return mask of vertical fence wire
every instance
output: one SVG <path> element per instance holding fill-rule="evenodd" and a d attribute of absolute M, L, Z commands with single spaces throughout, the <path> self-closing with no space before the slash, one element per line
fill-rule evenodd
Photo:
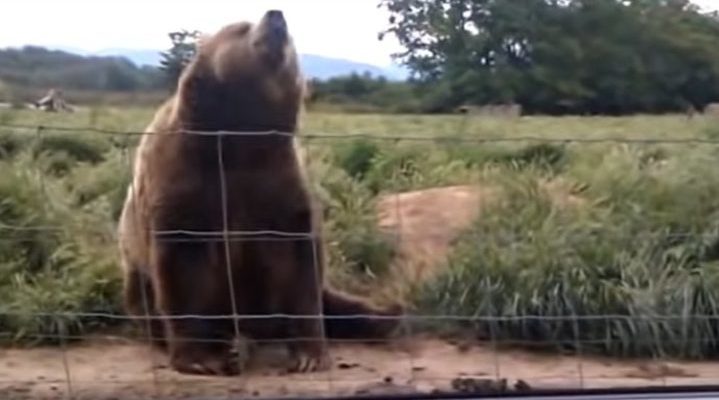
<path fill-rule="evenodd" d="M 416 382 L 417 369 L 414 350 L 411 344 L 413 333 L 412 325 L 405 314 L 400 321 L 404 333 L 406 344 L 406 349 L 410 370 L 411 382 Z M 396 226 L 395 245 L 397 249 L 402 249 L 405 238 L 403 234 L 404 224 L 401 193 L 395 193 L 393 196 L 395 200 L 394 203 L 394 210 L 396 217 Z M 407 280 L 413 282 L 417 278 L 416 274 L 411 274 L 415 276 L 409 276 L 409 271 L 412 266 L 405 266 L 403 274 Z M 396 174 L 394 180 L 397 181 Z M 396 141 L 394 145 L 398 145 Z"/>
<path fill-rule="evenodd" d="M 228 205 L 228 196 L 225 165 L 224 158 L 223 133 L 216 136 L 217 143 L 218 163 L 221 202 L 223 245 L 225 262 L 227 275 L 232 316 L 233 327 L 235 336 L 235 341 L 242 339 L 239 326 L 237 300 L 235 288 L 234 275 L 232 269 L 232 256 L 229 237 L 230 225 Z M 243 367 L 242 362 L 242 357 L 238 356 L 236 361 L 238 370 L 243 377 L 242 371 Z M 242 378 L 242 390 L 244 391 L 247 383 L 246 379 Z"/>
<path fill-rule="evenodd" d="M 323 299 L 323 273 L 320 273 L 320 269 L 325 266 L 320 264 L 322 255 L 318 254 L 317 241 L 316 234 L 310 233 L 312 237 L 311 241 L 313 261 L 313 271 L 317 294 L 316 296 L 318 304 L 317 307 L 319 314 L 320 337 L 323 338 L 323 351 L 327 352 L 320 355 L 323 357 L 327 357 L 327 359 L 320 359 L 319 362 L 328 364 L 325 373 L 329 390 L 332 391 L 333 387 L 333 377 L 332 370 L 334 367 L 334 360 L 331 354 L 331 346 L 329 341 L 324 341 L 326 337 L 325 322 L 325 317 Z M 312 229 L 320 229 L 320 227 L 314 227 L 314 223 L 312 223 Z"/>
<path fill-rule="evenodd" d="M 316 221 L 320 220 L 324 221 L 324 218 L 319 219 L 314 217 L 315 212 L 321 213 L 321 210 L 315 209 L 314 197 L 309 188 L 308 189 L 309 195 L 312 199 L 309 204 L 310 210 L 310 232 L 306 233 L 310 235 L 310 241 L 312 249 L 313 265 L 312 269 L 316 288 L 316 296 L 320 331 L 320 337 L 323 338 L 323 345 L 327 353 L 322 355 L 322 357 L 327 357 L 327 360 L 319 360 L 328 363 L 327 369 L 325 373 L 330 392 L 333 388 L 333 377 L 334 359 L 331 353 L 331 343 L 326 338 L 324 303 L 323 295 L 324 289 L 324 280 L 327 266 L 325 254 L 318 254 L 318 246 L 321 246 L 323 253 L 326 248 L 324 243 L 318 241 L 318 236 L 323 239 L 322 230 L 322 226 L 316 226 Z M 304 165 L 304 160 L 301 160 L 302 154 L 298 152 L 304 144 L 298 142 L 298 138 L 291 137 L 292 144 L 296 144 L 293 149 L 296 159 L 300 166 Z M 310 174 L 306 171 L 302 172 L 308 175 L 302 175 L 303 179 Z M 311 149 L 307 148 L 304 154 L 309 154 Z M 299 169 L 304 170 L 301 166 Z"/>
<path fill-rule="evenodd" d="M 62 361 L 67 387 L 67 396 L 70 400 L 74 398 L 74 393 L 72 381 L 72 376 L 66 340 L 68 336 L 67 329 L 65 322 L 62 318 L 57 318 L 51 317 L 58 332 L 58 338 L 61 347 Z M 45 130 L 43 126 L 38 126 L 36 132 L 36 146 L 34 157 L 38 160 L 42 159 L 45 136 Z M 35 166 L 35 172 L 39 179 L 40 189 L 43 196 L 46 199 L 52 198 L 48 192 L 45 179 L 45 173 L 39 161 Z M 43 212 L 48 215 L 50 211 L 48 202 L 42 201 Z"/>
<path fill-rule="evenodd" d="M 575 310 L 570 303 L 570 308 L 572 309 L 571 316 L 572 331 L 573 331 L 575 350 L 575 356 L 577 360 L 577 372 L 579 381 L 579 385 L 580 389 L 585 389 L 585 376 L 584 371 L 583 352 L 581 340 L 581 333 L 579 319 Z"/>

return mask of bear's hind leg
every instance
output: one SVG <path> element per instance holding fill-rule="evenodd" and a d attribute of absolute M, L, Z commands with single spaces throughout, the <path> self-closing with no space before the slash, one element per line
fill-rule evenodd
<path fill-rule="evenodd" d="M 228 281 L 212 275 L 216 271 L 205 256 L 207 250 L 202 244 L 180 243 L 159 245 L 155 254 L 157 300 L 160 311 L 167 317 L 165 324 L 171 367 L 180 373 L 207 375 L 237 375 L 240 371 L 240 367 L 232 355 L 232 344 L 233 334 L 231 322 L 218 318 L 221 313 L 229 314 L 224 304 L 227 301 L 220 298 L 222 293 L 229 293 L 220 286 Z"/>
<path fill-rule="evenodd" d="M 322 309 L 322 269 L 321 246 L 313 241 L 305 239 L 295 243 L 295 258 L 290 261 L 296 275 L 296 282 L 291 286 L 295 289 L 287 291 L 287 299 L 291 314 L 300 315 L 304 317 L 290 320 L 288 325 L 290 334 L 289 349 L 291 357 L 290 371 L 301 373 L 323 371 L 329 369 L 331 364 L 324 332 L 324 322 L 321 315 Z M 306 318 L 309 316 L 316 316 L 316 318 Z"/>

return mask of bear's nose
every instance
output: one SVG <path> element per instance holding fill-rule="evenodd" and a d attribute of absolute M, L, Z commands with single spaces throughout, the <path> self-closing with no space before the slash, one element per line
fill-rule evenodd
<path fill-rule="evenodd" d="M 287 27 L 284 17 L 283 12 L 279 10 L 270 10 L 266 12 L 266 17 L 270 27 L 278 31 L 286 31 Z"/>
<path fill-rule="evenodd" d="M 283 12 L 280 10 L 268 10 L 267 13 L 268 18 L 273 19 L 283 19 Z"/>

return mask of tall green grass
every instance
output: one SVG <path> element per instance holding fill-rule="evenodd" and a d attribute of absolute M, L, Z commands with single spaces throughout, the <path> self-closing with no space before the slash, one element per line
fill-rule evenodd
<path fill-rule="evenodd" d="M 43 170 L 34 166 L 44 162 L 28 153 L 21 153 L 14 159 L 0 162 L 3 173 L 0 177 L 0 307 L 0 332 L 11 335 L 11 340 L 27 342 L 57 342 L 61 335 L 77 334 L 107 323 L 99 319 L 80 315 L 84 313 L 117 312 L 117 296 L 119 287 L 112 252 L 112 226 L 103 209 L 96 207 L 78 209 L 71 201 L 71 196 L 62 180 L 43 175 Z"/>
<path fill-rule="evenodd" d="M 430 142 L 375 139 L 347 139 L 307 141 L 309 168 L 314 191 L 322 201 L 330 265 L 328 274 L 335 285 L 369 294 L 389 278 L 396 249 L 377 227 L 376 204 L 380 196 L 393 192 L 459 184 L 484 184 L 499 187 L 502 197 L 487 206 L 457 242 L 445 269 L 417 289 L 411 299 L 422 313 L 505 318 L 491 321 L 441 321 L 435 328 L 465 331 L 486 339 L 539 343 L 604 354 L 706 356 L 715 350 L 719 332 L 716 324 L 719 245 L 719 173 L 715 172 L 717 145 L 627 145 L 619 143 L 579 144 L 518 140 L 525 137 L 558 139 L 578 137 L 652 138 L 716 138 L 716 123 L 702 117 L 690 121 L 678 116 L 607 118 L 525 118 L 514 120 L 437 116 L 348 115 L 309 113 L 303 122 L 305 133 L 365 133 L 381 136 L 471 136 L 479 138 L 515 138 L 513 142 L 458 143 L 447 140 Z M 22 132 L 0 126 L 0 275 L 0 333 L 22 343 L 52 340 L 58 333 L 80 335 L 111 323 L 103 318 L 84 318 L 74 313 L 120 313 L 115 229 L 129 177 L 129 155 L 138 138 L 79 131 Z M 140 131 L 151 118 L 151 109 L 96 108 L 69 114 L 48 114 L 26 111 L 0 111 L 0 124 L 18 123 L 34 125 L 89 126 L 113 130 Z M 575 201 L 558 201 L 570 195 L 540 183 L 554 179 L 576 188 Z M 598 315 L 612 315 L 619 318 L 587 318 Z"/>
<path fill-rule="evenodd" d="M 501 186 L 504 192 L 503 200 L 492 204 L 462 237 L 452 255 L 444 273 L 417 291 L 416 297 L 422 311 L 438 315 L 458 315 L 472 318 L 441 324 L 440 328 L 472 332 L 482 339 L 621 356 L 670 356 L 700 358 L 715 354 L 719 340 L 719 297 L 716 290 L 719 279 L 719 176 L 714 167 L 718 149 L 711 146 L 676 149 L 643 146 L 603 145 L 592 148 L 573 148 L 565 179 L 581 182 L 587 187 L 578 202 L 571 204 L 556 201 L 551 192 L 537 183 L 546 175 L 539 169 L 521 171 L 507 168 L 487 172 L 487 180 Z"/>

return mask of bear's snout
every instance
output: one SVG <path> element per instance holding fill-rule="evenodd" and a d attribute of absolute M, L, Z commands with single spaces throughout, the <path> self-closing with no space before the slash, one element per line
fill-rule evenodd
<path fill-rule="evenodd" d="M 287 25 L 282 11 L 278 10 L 269 10 L 266 14 L 266 18 L 269 26 L 272 30 L 278 33 L 287 31 Z"/>

